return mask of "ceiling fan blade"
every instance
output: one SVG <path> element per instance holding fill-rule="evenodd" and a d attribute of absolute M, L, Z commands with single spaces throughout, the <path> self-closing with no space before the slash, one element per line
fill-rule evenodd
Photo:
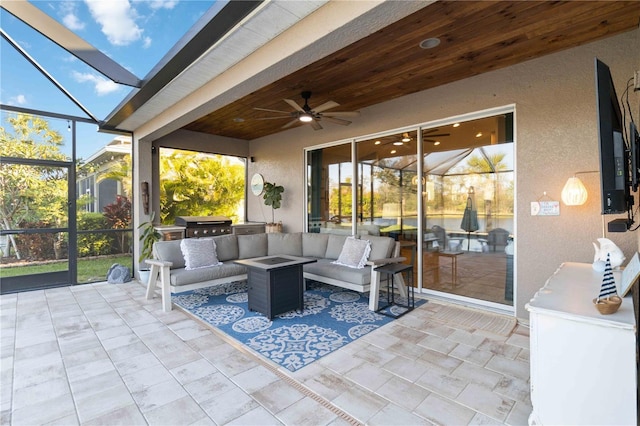
<path fill-rule="evenodd" d="M 305 112 L 305 111 L 299 104 L 294 101 L 290 99 L 284 99 L 285 102 L 291 106 L 297 111 L 301 112 Z"/>
<path fill-rule="evenodd" d="M 441 134 L 423 134 L 423 136 L 434 137 L 443 137 L 450 136 L 450 134 L 448 133 L 445 133 Z"/>
<path fill-rule="evenodd" d="M 351 121 L 341 119 L 327 116 L 323 116 L 323 120 L 324 120 L 337 124 L 343 125 L 347 125 L 351 124 Z"/>
<path fill-rule="evenodd" d="M 329 112 L 323 113 L 323 116 L 328 117 L 330 116 L 335 117 L 356 117 L 360 115 L 360 111 L 345 111 L 341 112 Z"/>
<path fill-rule="evenodd" d="M 295 118 L 287 123 L 281 127 L 281 129 L 285 129 L 290 127 L 300 122 L 298 118 Z"/>
<path fill-rule="evenodd" d="M 264 117 L 256 118 L 253 120 L 270 120 L 281 119 L 290 118 L 290 116 L 288 114 L 287 116 L 273 117 Z"/>
<path fill-rule="evenodd" d="M 262 108 L 255 107 L 254 110 L 270 112 L 280 113 L 290 115 L 291 113 L 291 112 L 279 110 L 272 109 Z"/>
<path fill-rule="evenodd" d="M 309 123 L 315 131 L 316 130 L 320 130 L 323 128 L 317 120 L 314 120 Z"/>
<path fill-rule="evenodd" d="M 322 104 L 317 107 L 312 109 L 313 111 L 317 113 L 322 112 L 335 107 L 339 106 L 339 104 L 333 101 L 329 101 Z"/>

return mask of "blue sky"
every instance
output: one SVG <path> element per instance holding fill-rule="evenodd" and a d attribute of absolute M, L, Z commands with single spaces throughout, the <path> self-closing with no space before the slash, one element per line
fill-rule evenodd
<path fill-rule="evenodd" d="M 187 1 L 169 0 L 96 0 L 58 1 L 30 1 L 40 9 L 129 70 L 139 78 L 144 78 L 166 53 L 216 1 L 210 0 L 191 0 Z M 0 15 L 0 25 L 4 31 L 41 65 L 99 120 L 103 120 L 127 95 L 132 89 L 127 86 L 115 84 L 2 9 Z M 33 109 L 86 117 L 84 113 L 61 93 L 3 38 L 0 45 L 0 103 Z"/>

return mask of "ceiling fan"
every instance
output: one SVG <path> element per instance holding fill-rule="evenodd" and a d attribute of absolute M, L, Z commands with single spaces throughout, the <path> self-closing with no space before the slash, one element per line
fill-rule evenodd
<path fill-rule="evenodd" d="M 401 134 L 401 136 L 396 135 L 392 135 L 387 137 L 382 140 L 375 143 L 377 145 L 381 145 L 382 146 L 391 144 L 395 146 L 408 146 L 407 144 L 413 141 L 412 135 L 407 132 Z M 429 142 L 435 145 L 440 145 L 440 141 L 436 139 L 429 139 L 434 138 L 445 137 L 450 136 L 450 133 L 436 133 L 441 129 L 435 128 L 431 128 L 433 129 L 424 130 L 422 134 L 423 134 L 423 142 Z"/>
<path fill-rule="evenodd" d="M 308 101 L 311 96 L 311 91 L 302 91 L 301 96 L 305 101 L 303 107 L 293 100 L 289 99 L 284 99 L 284 101 L 296 110 L 292 112 L 263 108 L 253 108 L 256 110 L 281 114 L 283 115 L 272 117 L 267 117 L 257 118 L 257 120 L 267 120 L 287 118 L 294 118 L 290 121 L 281 127 L 284 129 L 290 127 L 298 123 L 308 123 L 312 126 L 314 130 L 319 130 L 323 128 L 318 121 L 324 120 L 333 123 L 343 125 L 348 125 L 352 122 L 338 117 L 355 117 L 359 115 L 359 111 L 328 112 L 324 112 L 340 105 L 333 101 L 328 101 L 313 109 L 308 105 Z"/>
<path fill-rule="evenodd" d="M 445 133 L 435 134 L 440 130 L 437 128 L 433 128 L 428 130 L 423 131 L 423 141 L 425 142 L 429 142 L 433 143 L 437 145 L 440 143 L 439 141 L 434 139 L 430 139 L 430 138 L 434 138 L 445 137 L 450 136 L 450 133 Z"/>

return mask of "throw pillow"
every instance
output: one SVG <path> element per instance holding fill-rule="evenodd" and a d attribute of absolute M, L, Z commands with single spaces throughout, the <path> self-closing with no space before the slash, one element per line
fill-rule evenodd
<path fill-rule="evenodd" d="M 185 260 L 185 269 L 190 270 L 213 266 L 221 264 L 217 258 L 215 240 L 208 238 L 203 238 L 201 239 L 195 238 L 182 239 L 180 244 L 181 250 Z"/>
<path fill-rule="evenodd" d="M 355 268 L 362 269 L 365 265 L 371 250 L 371 243 L 367 240 L 360 240 L 353 237 L 346 238 L 341 252 L 337 260 L 332 263 Z"/>

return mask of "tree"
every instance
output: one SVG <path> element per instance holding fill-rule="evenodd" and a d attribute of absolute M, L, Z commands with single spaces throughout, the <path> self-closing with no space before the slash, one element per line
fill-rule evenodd
<path fill-rule="evenodd" d="M 237 163 L 222 155 L 201 154 L 192 152 L 175 150 L 169 155 L 161 155 L 160 176 L 160 198 L 162 223 L 173 223 L 176 216 L 187 215 L 199 216 L 222 215 L 237 220 L 239 207 L 244 199 L 245 177 L 245 168 L 243 164 Z"/>
<path fill-rule="evenodd" d="M 51 226 L 62 227 L 66 225 L 67 215 L 67 181 L 66 168 L 1 163 L 0 168 L 0 224 L 3 229 L 16 229 L 25 221 L 42 223 Z M 7 119 L 10 128 L 0 125 L 0 156 L 6 157 L 68 161 L 67 156 L 60 150 L 64 140 L 60 133 L 50 129 L 48 121 L 42 118 L 26 114 L 18 114 Z M 20 254 L 13 236 L 9 238 L 18 258 Z M 56 244 L 60 243 L 61 235 L 56 240 Z"/>
<path fill-rule="evenodd" d="M 271 207 L 272 211 L 272 221 L 267 225 L 275 225 L 275 210 L 281 208 L 282 194 L 284 191 L 284 187 L 275 183 L 264 182 L 264 187 L 263 194 L 264 204 Z"/>
<path fill-rule="evenodd" d="M 503 191 L 499 191 L 503 185 L 504 174 L 509 172 L 507 166 L 504 161 L 506 157 L 506 153 L 502 152 L 495 152 L 488 154 L 483 150 L 481 155 L 474 155 L 468 158 L 466 162 L 466 166 L 463 170 L 465 173 L 478 175 L 484 177 L 480 184 L 480 188 L 476 187 L 476 194 L 479 189 L 483 192 L 485 220 L 485 227 L 488 231 L 493 228 L 494 210 L 499 214 L 501 213 L 501 205 L 507 208 L 507 212 L 512 213 L 513 207 L 513 176 L 505 182 L 512 188 Z"/>

